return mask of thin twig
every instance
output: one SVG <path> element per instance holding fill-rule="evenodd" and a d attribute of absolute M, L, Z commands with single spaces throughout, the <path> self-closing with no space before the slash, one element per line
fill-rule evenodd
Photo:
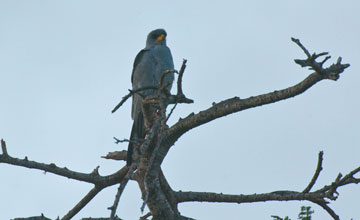
<path fill-rule="evenodd" d="M 119 185 L 117 193 L 115 197 L 114 204 L 112 205 L 114 206 L 107 208 L 111 210 L 110 218 L 108 219 L 113 220 L 114 220 L 116 212 L 117 207 L 122 193 L 125 188 L 126 185 L 128 181 L 128 179 L 124 181 Z"/>
<path fill-rule="evenodd" d="M 319 176 L 322 169 L 323 153 L 323 151 L 320 151 L 318 155 L 318 161 L 316 170 L 310 182 L 306 188 L 304 189 L 303 193 L 307 193 L 310 192 L 310 191 L 314 185 Z"/>
<path fill-rule="evenodd" d="M 160 94 L 161 95 L 165 95 L 165 97 L 167 97 L 171 95 L 171 94 L 168 88 L 170 88 L 168 87 L 172 84 L 171 82 L 167 82 L 164 86 L 163 84 L 159 90 Z"/>
<path fill-rule="evenodd" d="M 68 220 L 75 216 L 78 212 L 90 202 L 104 187 L 94 186 L 94 188 L 90 190 L 88 194 L 76 204 L 74 208 L 69 211 L 61 220 Z"/>
<path fill-rule="evenodd" d="M 354 175 L 360 173 L 360 167 L 358 167 L 340 179 L 339 180 L 339 176 L 342 174 L 340 173 L 335 180 L 331 185 L 327 185 L 320 189 L 315 192 L 322 192 L 322 193 L 330 191 L 335 192 L 334 190 L 334 186 L 336 191 L 336 188 L 349 184 L 353 184 L 352 183 L 356 184 L 360 183 L 360 178 L 355 178 Z"/>
<path fill-rule="evenodd" d="M 145 220 L 149 217 L 152 216 L 151 212 L 148 212 L 148 213 L 141 217 L 140 218 L 139 220 Z"/>
<path fill-rule="evenodd" d="M 2 138 L 1 140 L 1 146 L 3 154 L 2 152 L 2 154 L 6 156 L 8 156 L 6 145 L 6 143 Z"/>
<path fill-rule="evenodd" d="M 323 209 L 327 211 L 330 216 L 335 220 L 340 220 L 340 218 L 335 212 L 335 211 L 330 208 L 325 202 L 326 201 L 321 202 L 317 201 L 312 201 L 322 207 Z"/>
<path fill-rule="evenodd" d="M 184 95 L 182 89 L 182 79 L 186 66 L 187 60 L 185 59 L 183 59 L 183 61 L 179 74 L 177 84 L 177 96 L 182 96 Z"/>
<path fill-rule="evenodd" d="M 0 158 L 0 163 L 5 163 L 29 168 L 34 169 L 36 169 L 66 177 L 68 178 L 95 184 L 102 182 L 104 177 L 98 176 L 92 176 L 89 174 L 73 171 L 65 167 L 63 168 L 56 166 L 54 163 L 46 164 L 33 161 L 30 160 L 26 157 L 23 159 L 14 158 L 10 156 L 3 156 L 1 157 Z"/>
<path fill-rule="evenodd" d="M 159 88 L 155 86 L 145 86 L 147 87 L 143 87 L 138 89 L 133 90 L 129 90 L 129 94 L 125 95 L 120 102 L 116 105 L 112 111 L 112 113 L 113 113 L 119 109 L 126 101 L 129 98 L 136 93 L 137 93 L 144 90 L 148 90 L 153 89 L 151 90 L 156 90 Z"/>
<path fill-rule="evenodd" d="M 167 74 L 172 73 L 178 73 L 178 71 L 174 69 L 167 69 L 169 70 L 165 70 L 162 74 L 160 78 L 159 85 L 159 87 L 163 86 L 163 84 L 164 78 L 165 78 Z"/>
<path fill-rule="evenodd" d="M 348 174 L 344 176 L 340 181 L 339 179 L 338 185 L 340 186 L 345 185 L 350 183 L 354 183 L 356 184 L 360 182 L 360 178 L 355 178 L 354 175 L 360 172 L 360 167 L 359 167 L 355 169 Z"/>
<path fill-rule="evenodd" d="M 127 170 L 126 166 L 114 173 L 110 175 L 105 176 L 95 175 L 91 173 L 82 173 L 71 170 L 65 167 L 63 168 L 57 166 L 53 163 L 47 164 L 29 160 L 26 156 L 24 159 L 14 158 L 10 156 L 0 155 L 0 163 L 12 164 L 12 165 L 25 167 L 27 168 L 40 170 L 51 173 L 68 178 L 95 184 L 107 186 L 113 185 L 120 182 L 126 174 Z"/>
<path fill-rule="evenodd" d="M 329 190 L 327 192 L 328 197 L 333 200 L 337 199 L 338 195 L 337 188 L 339 187 L 340 181 L 341 180 L 342 180 L 343 175 L 340 173 L 339 173 L 335 180 L 330 186 Z"/>
<path fill-rule="evenodd" d="M 115 140 L 115 144 L 123 143 L 126 142 L 130 142 L 130 140 L 129 139 L 125 139 L 121 140 L 115 137 L 112 138 Z"/>
<path fill-rule="evenodd" d="M 143 202 L 140 208 L 141 213 L 143 213 L 145 209 L 147 201 L 148 201 L 148 197 L 149 193 L 147 189 L 145 192 L 145 196 L 144 197 Z"/>
<path fill-rule="evenodd" d="M 114 202 L 112 206 L 107 209 L 111 209 L 110 220 L 114 220 L 116 213 L 117 208 L 119 203 L 120 198 L 128 182 L 131 177 L 131 176 L 134 172 L 136 168 L 136 163 L 133 163 L 130 167 L 127 173 L 121 182 L 118 188 L 117 193 L 115 197 Z"/>
<path fill-rule="evenodd" d="M 166 118 L 165 123 L 166 123 L 172 114 L 178 103 L 175 103 L 175 104 L 170 111 L 170 112 Z"/>
<path fill-rule="evenodd" d="M 301 44 L 300 40 L 292 37 L 291 40 L 297 44 L 304 52 L 309 59 L 311 56 L 308 50 Z"/>
<path fill-rule="evenodd" d="M 127 158 L 127 151 L 125 150 L 121 150 L 123 151 L 119 151 L 109 152 L 106 156 L 102 156 L 100 157 L 106 159 L 119 160 L 126 160 Z"/>

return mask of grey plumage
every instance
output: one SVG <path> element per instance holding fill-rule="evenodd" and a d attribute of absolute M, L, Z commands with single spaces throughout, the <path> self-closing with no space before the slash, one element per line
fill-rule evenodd
<path fill-rule="evenodd" d="M 161 29 L 157 29 L 150 32 L 147 37 L 146 47 L 137 54 L 134 62 L 131 80 L 133 89 L 137 89 L 149 86 L 156 86 L 159 84 L 160 78 L 163 72 L 170 69 L 174 69 L 173 61 L 170 49 L 166 46 L 166 38 L 167 34 L 165 30 Z M 143 97 L 137 94 L 134 94 L 132 100 L 132 107 L 131 116 L 134 121 L 130 137 L 130 141 L 128 146 L 127 165 L 131 165 L 132 161 L 132 156 L 136 140 L 141 139 L 145 137 L 145 131 L 143 117 L 141 109 L 141 104 Z M 171 89 L 171 85 L 174 79 L 174 72 L 166 75 L 163 83 L 170 83 L 169 90 Z M 146 96 L 155 94 L 157 90 L 145 90 L 140 93 L 145 97 Z"/>

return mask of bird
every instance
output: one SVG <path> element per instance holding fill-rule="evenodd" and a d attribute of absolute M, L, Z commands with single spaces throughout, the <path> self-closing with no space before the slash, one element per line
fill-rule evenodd
<path fill-rule="evenodd" d="M 166 43 L 167 32 L 163 29 L 157 29 L 150 32 L 147 37 L 145 48 L 140 51 L 135 58 L 131 77 L 132 87 L 133 90 L 150 86 L 158 86 L 162 74 L 165 71 L 174 69 L 173 58 L 170 50 Z M 129 166 L 133 163 L 133 158 L 132 158 L 135 146 L 137 140 L 145 138 L 146 133 L 145 128 L 143 114 L 141 108 L 141 104 L 144 97 L 156 94 L 157 90 L 152 89 L 140 91 L 141 95 L 135 93 L 132 97 L 132 106 L 131 115 L 133 122 L 128 147 L 126 164 Z M 174 78 L 174 73 L 170 72 L 163 78 L 163 85 L 169 84 L 168 91 L 170 91 Z"/>

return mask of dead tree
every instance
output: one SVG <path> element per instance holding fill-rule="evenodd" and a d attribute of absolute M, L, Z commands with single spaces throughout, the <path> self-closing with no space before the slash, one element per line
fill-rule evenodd
<path fill-rule="evenodd" d="M 340 174 L 329 184 L 317 189 L 312 189 L 322 170 L 323 152 L 319 153 L 317 166 L 313 177 L 305 188 L 299 191 L 278 191 L 261 194 L 244 195 L 240 194 L 235 195 L 209 192 L 194 192 L 174 191 L 168 183 L 161 169 L 161 165 L 169 150 L 182 135 L 194 128 L 224 116 L 259 106 L 273 103 L 299 95 L 320 81 L 327 79 L 337 81 L 342 73 L 350 64 L 341 64 L 341 57 L 333 64 L 328 67 L 324 67 L 325 62 L 330 58 L 327 53 L 311 54 L 296 38 L 291 40 L 298 45 L 306 55 L 306 59 L 298 59 L 294 61 L 302 67 L 307 67 L 314 72 L 294 86 L 264 94 L 243 99 L 236 97 L 214 103 L 211 107 L 196 114 L 192 113 L 169 127 L 167 121 L 176 105 L 180 103 L 192 103 L 193 101 L 185 96 L 182 90 L 182 79 L 186 66 L 185 59 L 178 74 L 176 95 L 169 94 L 165 88 L 169 85 L 162 85 L 162 81 L 157 87 L 145 88 L 130 91 L 115 108 L 113 113 L 132 95 L 145 89 L 157 89 L 158 94 L 144 98 L 142 105 L 144 120 L 148 131 L 146 137 L 142 140 L 136 140 L 135 160 L 130 167 L 124 166 L 116 172 L 107 176 L 99 175 L 97 166 L 91 173 L 82 173 L 59 167 L 52 163 L 46 164 L 28 160 L 28 158 L 21 159 L 10 156 L 7 151 L 5 141 L 1 140 L 2 153 L 0 157 L 0 162 L 29 168 L 41 170 L 79 181 L 87 182 L 95 186 L 71 209 L 60 219 L 65 220 L 71 219 L 84 207 L 102 190 L 107 187 L 118 184 L 119 186 L 113 205 L 110 209 L 110 217 L 100 219 L 119 219 L 115 214 L 122 193 L 128 181 L 137 181 L 142 194 L 143 206 L 148 206 L 150 212 L 139 219 L 170 220 L 192 219 L 181 215 L 178 209 L 178 203 L 189 202 L 247 203 L 269 201 L 299 201 L 306 200 L 321 206 L 334 220 L 341 219 L 328 205 L 331 201 L 335 201 L 338 196 L 337 189 L 346 185 L 360 183 L 360 179 L 354 176 L 360 172 L 360 166 L 344 176 Z M 118 160 L 126 160 L 126 150 L 110 153 L 103 158 Z M 164 106 L 174 103 L 174 108 L 167 115 Z M 154 118 L 150 109 L 155 107 L 159 109 L 158 117 Z M 27 218 L 28 219 L 48 219 L 43 216 Z M 164 71 L 163 76 L 168 73 L 176 70 Z M 117 142 L 130 141 L 116 139 Z M 324 57 L 322 61 L 317 61 L 320 57 Z"/>

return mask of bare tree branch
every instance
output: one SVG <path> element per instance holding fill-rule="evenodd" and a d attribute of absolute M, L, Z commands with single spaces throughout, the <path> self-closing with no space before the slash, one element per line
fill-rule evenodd
<path fill-rule="evenodd" d="M 316 201 L 312 201 L 322 207 L 325 211 L 327 211 L 330 216 L 335 220 L 340 220 L 340 218 L 335 212 L 335 211 L 328 206 L 324 200 L 324 202 Z"/>
<path fill-rule="evenodd" d="M 177 96 L 183 96 L 182 85 L 182 80 L 183 76 L 186 66 L 187 60 L 185 59 L 183 59 L 183 61 L 179 74 L 177 82 Z"/>
<path fill-rule="evenodd" d="M 317 204 L 326 210 L 329 214 L 335 220 L 339 220 L 338 216 L 326 203 L 324 199 L 327 195 L 325 193 L 315 192 L 311 192 L 303 193 L 305 192 L 283 191 L 278 191 L 270 193 L 259 194 L 245 195 L 234 195 L 218 193 L 200 192 L 183 192 L 175 192 L 176 197 L 178 202 L 209 202 L 232 203 L 236 203 L 240 204 L 243 203 L 248 203 L 270 201 L 298 201 L 307 200 Z"/>
<path fill-rule="evenodd" d="M 174 193 L 179 203 L 186 202 L 208 202 L 231 203 L 237 203 L 239 204 L 244 203 L 248 203 L 270 201 L 290 201 L 313 200 L 325 197 L 325 193 L 313 193 L 315 192 L 308 193 L 304 193 L 293 191 L 277 191 L 269 193 L 256 194 L 246 195 L 238 195 L 217 193 L 207 192 L 193 192 L 179 191 Z"/>
<path fill-rule="evenodd" d="M 171 108 L 170 112 L 167 116 L 165 122 L 166 123 L 171 116 L 176 107 L 178 103 L 175 103 L 173 107 Z"/>
<path fill-rule="evenodd" d="M 122 150 L 122 151 L 109 152 L 106 156 L 102 156 L 102 158 L 109 159 L 117 160 L 121 160 L 126 161 L 127 156 L 127 152 L 126 150 Z"/>
<path fill-rule="evenodd" d="M 115 140 L 115 144 L 123 143 L 126 142 L 130 142 L 130 140 L 129 139 L 125 139 L 121 140 L 115 137 L 112 138 Z"/>
<path fill-rule="evenodd" d="M 303 193 L 307 193 L 310 192 L 311 189 L 314 185 L 316 181 L 319 176 L 322 169 L 323 153 L 323 151 L 320 151 L 318 157 L 318 161 L 316 170 L 313 177 L 308 185 L 304 190 Z"/>
<path fill-rule="evenodd" d="M 46 217 L 42 214 L 40 215 L 42 216 L 36 216 L 24 218 L 16 218 L 12 220 L 52 220 Z"/>
<path fill-rule="evenodd" d="M 358 167 L 342 178 L 341 172 L 336 179 L 331 185 L 326 186 L 316 191 L 319 192 L 328 192 L 326 191 L 336 192 L 336 189 L 339 187 L 350 184 L 356 184 L 360 183 L 360 178 L 357 178 L 353 176 L 359 173 L 360 173 L 360 167 Z"/>
<path fill-rule="evenodd" d="M 95 176 L 97 175 L 90 176 L 90 174 L 82 173 L 70 170 L 67 167 L 61 168 L 57 166 L 53 163 L 47 164 L 41 163 L 34 161 L 28 160 L 28 158 L 22 159 L 14 158 L 8 155 L 4 155 L 0 155 L 0 163 L 5 163 L 29 168 L 34 169 L 36 169 L 51 173 L 73 179 L 90 183 L 95 183 L 93 184 L 100 183 L 102 180 L 101 176 Z"/>
<path fill-rule="evenodd" d="M 91 189 L 87 195 L 75 205 L 75 207 L 68 212 L 61 220 L 69 220 L 73 217 L 84 207 L 101 191 L 104 187 L 95 186 L 95 187 Z"/>
<path fill-rule="evenodd" d="M 148 213 L 141 217 L 140 218 L 139 220 L 147 220 L 148 217 L 152 216 L 151 212 L 148 212 Z"/>
<path fill-rule="evenodd" d="M 128 170 L 127 174 L 125 176 L 122 180 L 118 188 L 113 205 L 112 206 L 107 209 L 110 209 L 111 211 L 110 218 L 108 219 L 113 220 L 115 220 L 116 215 L 116 211 L 120 200 L 120 198 L 127 184 L 133 173 L 136 168 L 136 162 L 133 163 Z"/>
<path fill-rule="evenodd" d="M 6 142 L 2 139 L 1 138 L 1 143 L 2 153 L 4 156 L 8 156 L 6 145 Z"/>
<path fill-rule="evenodd" d="M 13 165 L 25 167 L 32 169 L 36 169 L 55 174 L 61 176 L 85 182 L 92 183 L 98 185 L 104 185 L 106 186 L 113 185 L 119 182 L 126 173 L 124 172 L 128 168 L 124 168 L 113 174 L 106 176 L 101 176 L 95 173 L 82 173 L 71 170 L 65 167 L 61 168 L 57 166 L 53 163 L 47 164 L 41 163 L 34 161 L 28 160 L 28 158 L 22 159 L 14 158 L 8 155 L 2 154 L 0 156 L 0 163 L 12 164 Z"/>
<path fill-rule="evenodd" d="M 241 99 L 238 97 L 231 98 L 220 102 L 207 109 L 196 114 L 192 113 L 185 118 L 180 120 L 170 128 L 166 142 L 170 143 L 175 143 L 178 138 L 191 129 L 199 126 L 221 117 L 237 112 L 239 112 L 251 108 L 273 103 L 290 98 L 301 94 L 323 79 L 337 80 L 342 72 L 351 65 L 347 64 L 341 64 L 341 59 L 338 59 L 337 63 L 332 65 L 328 68 L 324 69 L 322 66 L 323 62 L 320 64 L 314 60 L 320 55 L 315 55 L 307 59 L 305 63 L 299 65 L 312 67 L 317 71 L 311 74 L 299 83 L 293 86 L 280 90 L 261 95 L 250 97 L 245 99 Z M 300 47 L 304 48 L 300 42 L 295 40 Z"/>
<path fill-rule="evenodd" d="M 308 69 L 314 70 L 318 73 L 324 76 L 328 79 L 336 80 L 339 78 L 339 74 L 343 72 L 344 70 L 350 66 L 350 64 L 341 64 L 342 57 L 339 57 L 336 64 L 333 64 L 327 68 L 323 68 L 323 64 L 329 59 L 332 57 L 330 56 L 326 56 L 323 61 L 319 62 L 315 60 L 321 56 L 328 55 L 328 52 L 323 52 L 318 54 L 314 53 L 311 56 L 310 54 L 306 48 L 302 45 L 299 39 L 291 38 L 291 40 L 295 43 L 303 50 L 307 57 L 308 58 L 304 60 L 298 59 L 296 59 L 295 62 L 303 67 L 311 67 Z"/>
<path fill-rule="evenodd" d="M 328 203 L 325 199 L 336 200 L 338 196 L 337 188 L 349 184 L 356 184 L 360 182 L 360 178 L 355 178 L 354 175 L 360 173 L 360 167 L 353 170 L 343 177 L 340 173 L 333 183 L 320 189 L 310 193 L 311 188 L 315 183 L 318 178 L 320 172 L 322 168 L 323 152 L 321 151 L 318 158 L 318 163 L 316 171 L 308 186 L 303 192 L 289 191 L 277 191 L 269 193 L 260 194 L 244 195 L 237 195 L 217 193 L 205 192 L 185 192 L 181 191 L 177 192 L 174 192 L 176 199 L 177 203 L 186 202 L 210 202 L 233 203 L 247 203 L 269 201 L 297 201 L 306 200 L 314 203 L 320 206 L 329 213 L 330 216 L 335 220 L 339 220 L 339 216 L 327 205 Z"/>
<path fill-rule="evenodd" d="M 111 211 L 110 218 L 108 219 L 113 220 L 115 219 L 116 212 L 119 202 L 121 196 L 127 184 L 128 180 L 129 179 L 124 179 L 120 184 L 117 191 L 117 194 L 116 194 L 113 206 L 109 207 L 108 209 L 112 210 Z"/>
<path fill-rule="evenodd" d="M 112 111 L 112 113 L 113 113 L 119 109 L 127 100 L 129 98 L 133 95 L 142 91 L 146 90 L 150 90 L 150 89 L 154 90 L 158 90 L 159 88 L 160 87 L 152 86 L 147 86 L 145 87 L 133 90 L 129 90 L 129 94 L 125 95 L 120 102 L 116 105 Z"/>

